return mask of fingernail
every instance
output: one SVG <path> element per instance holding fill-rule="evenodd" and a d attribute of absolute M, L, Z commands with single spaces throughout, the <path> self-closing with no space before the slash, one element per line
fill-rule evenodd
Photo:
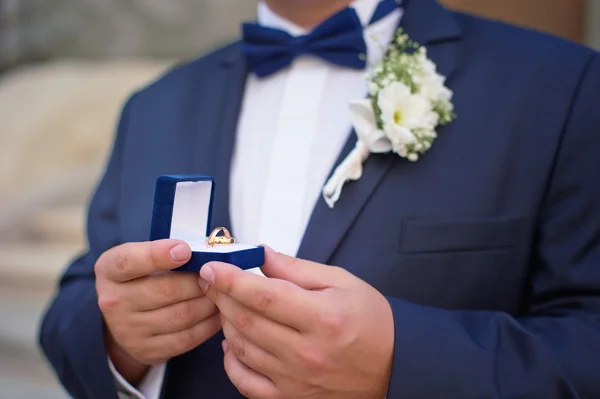
<path fill-rule="evenodd" d="M 208 291 L 210 284 L 201 277 L 198 279 L 198 283 L 202 291 L 205 293 Z"/>
<path fill-rule="evenodd" d="M 171 259 L 175 262 L 182 262 L 186 260 L 187 260 L 188 256 L 189 256 L 188 251 L 185 247 L 185 246 L 181 244 L 176 244 L 170 251 L 170 255 Z"/>
<path fill-rule="evenodd" d="M 206 281 L 211 284 L 214 283 L 214 273 L 213 269 L 210 266 L 206 265 L 201 268 L 200 272 L 200 276 Z"/>
<path fill-rule="evenodd" d="M 228 344 L 227 340 L 223 340 L 222 343 L 222 348 L 224 353 L 226 353 L 228 349 Z"/>

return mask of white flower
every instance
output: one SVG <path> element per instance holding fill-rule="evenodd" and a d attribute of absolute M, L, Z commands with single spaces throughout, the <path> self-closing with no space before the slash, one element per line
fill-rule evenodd
<path fill-rule="evenodd" d="M 407 145 L 399 145 L 394 148 L 394 151 L 402 157 L 406 158 L 408 155 L 408 150 L 406 146 Z"/>
<path fill-rule="evenodd" d="M 445 78 L 437 72 L 437 67 L 427 56 L 426 49 L 413 42 L 400 29 L 388 52 L 366 75 L 369 98 L 350 102 L 350 118 L 357 136 L 357 145 L 335 170 L 323 188 L 323 196 L 328 206 L 333 207 L 339 198 L 346 182 L 360 179 L 363 171 L 362 166 L 372 153 L 388 153 L 392 151 L 411 162 L 419 161 L 420 155 L 428 151 L 437 136 L 436 128 L 450 123 L 456 117 L 452 100 L 453 93 L 445 84 Z"/>
<path fill-rule="evenodd" d="M 445 86 L 446 78 L 438 73 L 436 65 L 427 56 L 427 50 L 422 46 L 416 54 L 416 64 L 418 65 L 416 73 L 412 76 L 415 83 L 419 88 L 419 93 L 433 103 L 446 102 L 450 102 L 454 93 Z"/>
<path fill-rule="evenodd" d="M 406 34 L 401 34 L 403 35 L 399 35 L 397 39 L 397 44 L 402 45 L 404 45 L 408 40 L 408 35 Z"/>
<path fill-rule="evenodd" d="M 392 145 L 389 139 L 382 130 L 378 128 L 375 114 L 372 105 L 371 100 L 366 99 L 351 101 L 349 105 L 350 113 L 350 118 L 359 142 L 363 143 L 368 150 L 373 153 L 386 153 L 392 151 Z"/>
<path fill-rule="evenodd" d="M 445 85 L 445 78 L 440 75 L 436 74 L 434 75 L 427 76 L 419 82 L 420 86 L 419 94 L 426 98 L 433 103 L 436 103 L 441 101 L 445 102 L 450 101 L 452 95 L 452 91 L 448 89 Z"/>
<path fill-rule="evenodd" d="M 370 82 L 368 85 L 368 89 L 369 93 L 371 96 L 375 96 L 378 92 L 380 88 L 379 87 L 376 83 Z"/>
<path fill-rule="evenodd" d="M 438 121 L 438 116 L 432 109 L 431 103 L 424 97 L 419 94 L 412 94 L 410 88 L 402 82 L 393 82 L 388 86 L 380 90 L 378 97 L 378 105 L 381 111 L 381 119 L 383 123 L 383 129 L 386 135 L 392 143 L 395 151 L 400 154 L 403 152 L 402 147 L 416 142 L 416 138 L 412 131 L 415 129 L 433 129 Z"/>

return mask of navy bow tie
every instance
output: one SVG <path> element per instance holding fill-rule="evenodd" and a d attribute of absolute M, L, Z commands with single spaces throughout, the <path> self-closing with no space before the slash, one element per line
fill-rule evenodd
<path fill-rule="evenodd" d="M 348 7 L 328 19 L 314 29 L 309 34 L 295 37 L 282 30 L 265 27 L 254 23 L 247 23 L 243 25 L 242 51 L 247 58 L 249 68 L 260 77 L 266 77 L 290 65 L 297 55 L 309 54 L 323 59 L 333 64 L 355 69 L 364 69 L 367 61 L 360 55 L 366 55 L 367 50 L 363 35 L 363 28 L 356 12 L 353 8 Z M 395 0 L 383 0 L 379 4 L 369 24 L 373 24 L 388 15 L 399 6 Z"/>

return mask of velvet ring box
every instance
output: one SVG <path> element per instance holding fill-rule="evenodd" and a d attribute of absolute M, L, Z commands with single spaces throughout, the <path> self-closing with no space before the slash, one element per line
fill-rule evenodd
<path fill-rule="evenodd" d="M 151 241 L 163 239 L 177 239 L 187 242 L 192 250 L 192 256 L 190 261 L 174 271 L 198 272 L 205 263 L 216 261 L 232 264 L 245 270 L 262 266 L 264 262 L 264 247 L 237 242 L 233 244 L 209 246 L 206 242 L 206 238 L 211 232 L 211 221 L 214 198 L 215 181 L 213 177 L 198 175 L 169 175 L 159 177 L 156 181 L 153 213 L 151 227 Z"/>

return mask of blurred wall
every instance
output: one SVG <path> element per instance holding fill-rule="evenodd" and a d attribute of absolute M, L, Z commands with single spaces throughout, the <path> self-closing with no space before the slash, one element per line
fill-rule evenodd
<path fill-rule="evenodd" d="M 586 29 L 586 40 L 588 44 L 597 49 L 600 50 L 600 0 L 588 0 L 587 2 L 585 19 Z"/>
<path fill-rule="evenodd" d="M 577 42 L 585 42 L 585 36 L 584 19 L 586 0 L 442 0 L 440 1 L 449 7 L 508 22 L 565 37 Z M 590 4 L 595 2 L 598 7 L 599 0 L 587 0 Z"/>
<path fill-rule="evenodd" d="M 105 58 L 155 57 L 175 59 L 189 58 L 197 55 L 238 35 L 239 21 L 255 15 L 256 1 L 251 0 L 15 0 L 0 0 L 0 67 L 3 59 L 10 61 L 13 66 L 24 61 L 68 57 Z"/>

